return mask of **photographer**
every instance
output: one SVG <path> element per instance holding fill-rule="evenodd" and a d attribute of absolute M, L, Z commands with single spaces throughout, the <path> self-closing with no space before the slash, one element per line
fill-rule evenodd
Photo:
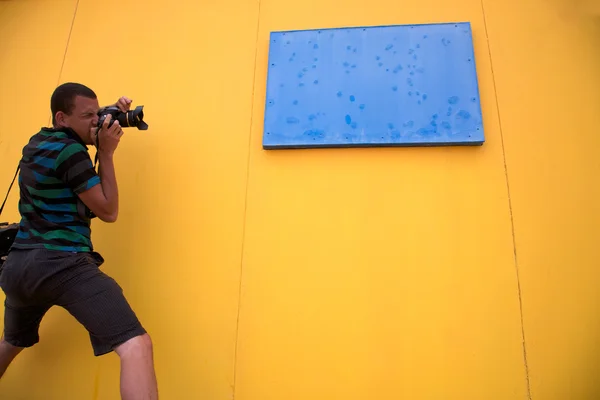
<path fill-rule="evenodd" d="M 113 161 L 114 155 L 123 134 L 121 125 L 109 115 L 98 132 L 99 106 L 95 93 L 85 86 L 75 83 L 66 83 L 56 88 L 51 97 L 52 128 L 44 128 L 30 138 L 22 153 L 19 184 L 20 190 L 19 210 L 21 217 L 19 229 L 0 276 L 0 286 L 6 295 L 3 336 L 0 342 L 0 378 L 19 352 L 39 342 L 38 329 L 43 316 L 54 305 L 63 307 L 88 330 L 95 357 L 115 351 L 121 360 L 121 395 L 123 399 L 158 399 L 151 339 L 126 300 L 120 286 L 99 268 L 104 261 L 101 255 L 94 251 L 91 239 L 91 220 L 96 217 L 105 222 L 115 222 L 118 215 L 118 190 Z M 98 144 L 99 173 L 95 171 L 87 146 Z M 125 112 L 129 110 L 131 100 L 123 96 L 115 105 Z"/>

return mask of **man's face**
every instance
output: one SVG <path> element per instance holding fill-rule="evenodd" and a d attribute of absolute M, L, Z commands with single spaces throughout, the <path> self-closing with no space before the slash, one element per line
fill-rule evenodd
<path fill-rule="evenodd" d="M 99 105 L 98 100 L 80 96 L 76 96 L 74 102 L 74 106 L 70 115 L 61 112 L 57 113 L 57 124 L 60 126 L 69 127 L 75 131 L 88 146 L 94 144 L 92 137 L 92 128 L 95 128 L 98 122 L 98 117 L 97 113 L 99 109 Z"/>

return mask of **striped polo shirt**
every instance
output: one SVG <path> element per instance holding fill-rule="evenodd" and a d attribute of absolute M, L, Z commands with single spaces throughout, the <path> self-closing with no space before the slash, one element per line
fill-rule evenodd
<path fill-rule="evenodd" d="M 42 248 L 72 252 L 86 252 L 93 251 L 91 236 L 91 220 L 94 216 L 76 195 L 100 183 L 100 179 L 94 168 L 86 145 L 76 133 L 68 128 L 42 128 L 40 132 L 32 136 L 27 145 L 23 148 L 19 179 L 20 192 L 19 209 L 21 219 L 18 233 L 12 247 L 19 249 Z"/>

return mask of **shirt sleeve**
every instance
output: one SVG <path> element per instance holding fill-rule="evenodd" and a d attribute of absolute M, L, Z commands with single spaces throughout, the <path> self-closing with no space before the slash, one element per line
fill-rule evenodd
<path fill-rule="evenodd" d="M 55 169 L 58 178 L 62 180 L 75 194 L 79 194 L 87 190 L 100 183 L 100 179 L 93 166 L 91 159 L 87 150 L 84 146 L 78 143 L 72 143 L 64 147 L 56 159 Z"/>

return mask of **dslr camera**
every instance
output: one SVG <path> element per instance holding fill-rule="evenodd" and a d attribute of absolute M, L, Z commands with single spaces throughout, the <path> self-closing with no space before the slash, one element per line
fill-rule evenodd
<path fill-rule="evenodd" d="M 138 106 L 133 110 L 122 112 L 118 107 L 113 106 L 109 107 L 104 107 L 98 111 L 99 120 L 98 121 L 98 128 L 101 128 L 107 116 L 111 114 L 111 120 L 109 124 L 109 128 L 113 124 L 115 120 L 118 120 L 121 127 L 136 127 L 140 130 L 148 130 L 148 125 L 143 120 L 143 106 Z"/>

